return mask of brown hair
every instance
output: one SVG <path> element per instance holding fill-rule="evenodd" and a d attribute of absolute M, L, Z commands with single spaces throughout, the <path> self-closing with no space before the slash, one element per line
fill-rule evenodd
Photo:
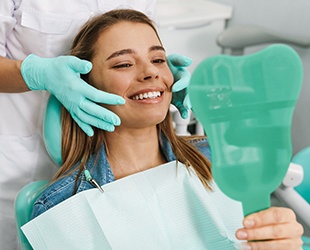
<path fill-rule="evenodd" d="M 63 107 L 62 114 L 62 149 L 63 165 L 54 177 L 54 181 L 66 174 L 70 174 L 78 168 L 79 172 L 78 176 L 82 173 L 85 164 L 90 155 L 96 153 L 105 142 L 104 131 L 94 128 L 94 136 L 88 137 L 79 127 L 74 121 L 69 113 Z M 152 27 L 158 38 L 159 37 L 155 27 L 150 19 L 142 13 L 134 10 L 119 9 L 110 11 L 104 14 L 94 17 L 85 24 L 75 38 L 72 44 L 72 49 L 70 54 L 89 61 L 93 58 L 96 52 L 94 47 L 101 33 L 113 25 L 123 21 L 146 24 Z M 211 164 L 189 141 L 192 137 L 185 138 L 176 136 L 172 124 L 172 118 L 168 109 L 166 118 L 157 126 L 159 133 L 163 133 L 171 144 L 177 160 L 185 164 L 187 167 L 192 166 L 200 179 L 206 187 L 209 187 L 208 182 L 212 179 L 211 168 Z M 88 82 L 88 74 L 81 77 Z M 71 168 L 80 161 L 82 162 L 74 169 Z"/>

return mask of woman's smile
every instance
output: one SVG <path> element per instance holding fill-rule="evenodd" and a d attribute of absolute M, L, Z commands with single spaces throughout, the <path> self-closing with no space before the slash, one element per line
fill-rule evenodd
<path fill-rule="evenodd" d="M 154 99 L 161 96 L 163 94 L 159 91 L 153 91 L 151 92 L 152 91 L 138 94 L 135 95 L 131 98 L 129 99 L 136 100 L 150 99 Z"/>
<path fill-rule="evenodd" d="M 150 88 L 146 89 L 140 90 L 129 96 L 129 99 L 135 102 L 135 103 L 146 104 L 155 104 L 160 103 L 163 101 L 164 91 L 162 88 Z"/>

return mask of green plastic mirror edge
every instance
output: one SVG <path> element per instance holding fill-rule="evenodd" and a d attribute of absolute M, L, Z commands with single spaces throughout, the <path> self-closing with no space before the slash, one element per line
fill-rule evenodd
<path fill-rule="evenodd" d="M 61 143 L 61 110 L 62 106 L 60 102 L 52 95 L 49 98 L 44 118 L 43 132 L 43 136 L 46 149 L 50 156 L 56 164 L 60 165 L 62 164 Z"/>
<path fill-rule="evenodd" d="M 244 212 L 244 216 L 270 207 L 270 197 L 271 191 L 266 197 L 266 194 L 262 195 L 257 195 L 255 198 L 255 202 L 244 202 L 244 200 L 241 200 L 243 206 Z M 280 44 L 282 45 L 274 45 L 270 46 L 263 50 L 257 53 L 255 54 L 260 54 L 261 53 L 265 53 L 266 50 L 270 50 L 275 48 L 279 48 L 287 52 L 292 54 L 294 60 L 296 60 L 297 68 L 300 74 L 300 83 L 298 87 L 298 79 L 296 87 L 300 92 L 302 80 L 302 65 L 299 57 L 297 53 L 293 49 L 288 46 Z M 202 107 L 198 107 L 200 105 L 195 98 L 195 90 L 193 86 L 196 84 L 191 82 L 189 89 L 189 95 L 192 105 L 194 114 L 195 114 L 197 119 L 200 120 L 196 114 L 196 110 Z M 237 64 L 238 58 L 243 59 L 247 57 L 252 57 L 255 53 L 250 55 L 240 56 L 238 57 L 234 56 L 234 57 L 226 55 L 220 55 L 212 58 L 226 59 L 233 58 Z M 194 75 L 196 70 L 204 64 L 202 61 L 195 70 L 193 74 Z M 208 133 L 208 129 L 202 124 L 206 132 Z M 289 164 L 289 160 L 286 166 L 282 166 L 287 169 Z M 212 140 L 210 144 L 212 152 Z M 204 61 L 210 60 L 209 58 Z M 279 182 L 279 186 L 280 184 L 282 182 Z"/>

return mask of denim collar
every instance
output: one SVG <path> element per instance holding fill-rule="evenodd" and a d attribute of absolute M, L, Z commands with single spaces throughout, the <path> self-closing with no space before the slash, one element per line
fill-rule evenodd
<path fill-rule="evenodd" d="M 97 154 L 90 157 L 86 163 L 86 169 L 90 172 L 93 179 L 101 186 L 107 183 L 111 182 L 115 180 L 111 167 L 107 159 L 107 155 L 105 145 L 103 145 Z M 175 155 L 169 142 L 165 135 L 162 132 L 159 137 L 160 145 L 161 150 L 165 157 L 167 162 L 176 160 Z M 89 184 L 86 179 L 84 175 L 81 175 L 78 186 L 77 192 L 85 190 Z"/>

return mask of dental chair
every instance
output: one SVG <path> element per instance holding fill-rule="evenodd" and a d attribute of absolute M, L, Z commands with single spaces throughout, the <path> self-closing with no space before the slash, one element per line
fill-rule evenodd
<path fill-rule="evenodd" d="M 287 174 L 283 181 L 281 185 L 274 193 L 275 196 L 286 205 L 295 211 L 297 217 L 303 225 L 305 229 L 303 240 L 305 245 L 304 250 L 310 250 L 310 147 L 307 147 L 295 154 L 292 159 L 292 163 L 288 170 Z"/>
<path fill-rule="evenodd" d="M 31 218 L 32 208 L 34 204 L 34 203 L 41 193 L 45 188 L 48 183 L 48 180 L 42 180 L 38 181 L 32 182 L 23 187 L 19 192 L 15 200 L 15 213 L 17 228 L 17 235 L 20 246 L 22 250 L 31 250 L 32 248 L 27 239 L 20 228 L 22 226 L 27 223 L 30 219 Z"/>
<path fill-rule="evenodd" d="M 299 185 L 295 187 L 295 191 L 299 194 L 294 196 L 296 196 L 300 195 L 308 204 L 308 211 L 309 213 L 310 195 L 310 147 L 306 147 L 295 155 L 292 160 L 292 162 L 299 164 L 304 167 L 303 168 L 303 174 L 304 178 L 303 179 Z M 310 227 L 309 223 L 310 219 L 310 216 L 308 216 L 305 223 L 307 223 L 308 230 L 305 233 L 308 237 L 305 236 L 303 239 L 306 245 L 307 243 L 308 247 L 303 249 L 310 249 Z M 303 203 L 301 200 L 300 202 L 296 204 L 302 209 Z M 290 205 L 290 206 L 295 208 L 296 209 L 294 205 Z"/>

